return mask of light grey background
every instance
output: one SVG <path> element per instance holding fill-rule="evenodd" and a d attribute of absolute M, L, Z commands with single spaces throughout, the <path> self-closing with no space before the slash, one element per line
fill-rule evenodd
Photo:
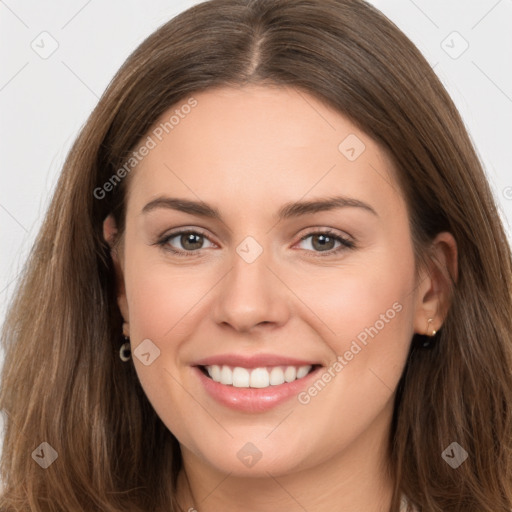
<path fill-rule="evenodd" d="M 112 77 L 132 50 L 159 26 L 181 11 L 200 2 L 193 0 L 154 0 L 149 3 L 142 0 L 49 0 L 44 2 L 13 0 L 0 0 L 0 320 L 1 326 L 5 315 L 6 305 L 16 286 L 16 280 L 40 225 L 65 157 L 74 139 Z M 512 0 L 371 0 L 373 4 L 391 19 L 411 38 L 434 68 L 456 103 L 468 128 L 500 206 L 509 235 L 512 239 L 512 53 Z"/>

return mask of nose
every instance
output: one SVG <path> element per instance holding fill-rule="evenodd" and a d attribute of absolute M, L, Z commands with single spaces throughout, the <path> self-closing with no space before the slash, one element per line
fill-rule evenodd
<path fill-rule="evenodd" d="M 218 325 L 231 328 L 238 332 L 250 332 L 265 325 L 268 328 L 277 328 L 285 324 L 290 315 L 289 305 L 290 293 L 283 279 L 275 269 L 268 265 L 267 251 L 263 251 L 261 255 L 250 263 L 245 260 L 234 251 L 232 267 L 219 284 L 213 310 L 214 319 Z"/>

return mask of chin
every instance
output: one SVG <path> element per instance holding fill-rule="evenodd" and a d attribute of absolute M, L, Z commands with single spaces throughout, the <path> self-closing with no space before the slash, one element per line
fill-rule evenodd
<path fill-rule="evenodd" d="M 232 439 L 221 444 L 217 439 L 213 442 L 217 448 L 212 452 L 209 446 L 202 450 L 200 446 L 195 449 L 196 456 L 212 467 L 217 471 L 228 474 L 234 477 L 267 478 L 271 475 L 275 477 L 293 473 L 312 466 L 314 462 L 310 459 L 308 460 L 300 448 L 291 444 L 287 446 L 278 446 L 264 439 L 260 442 L 243 441 Z"/>

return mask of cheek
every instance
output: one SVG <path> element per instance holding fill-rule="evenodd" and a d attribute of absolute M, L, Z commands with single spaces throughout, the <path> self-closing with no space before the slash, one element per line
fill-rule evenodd
<path fill-rule="evenodd" d="M 200 307 L 201 299 L 205 297 L 211 287 L 209 273 L 198 266 L 191 270 L 167 263 L 163 260 L 162 255 L 153 248 L 141 248 L 134 245 L 130 254 L 127 258 L 125 275 L 130 324 L 130 332 L 136 340 L 150 338 L 158 344 L 169 338 L 180 339 L 180 334 L 184 334 L 184 329 L 190 317 L 194 316 L 194 306 Z"/>
<path fill-rule="evenodd" d="M 319 269 L 314 272 L 303 272 L 294 276 L 288 275 L 288 282 L 305 307 L 301 309 L 308 314 L 308 321 L 314 323 L 318 330 L 338 354 L 350 348 L 350 341 L 357 339 L 363 344 L 375 336 L 387 333 L 392 337 L 405 326 L 406 330 L 410 329 L 412 313 L 409 306 L 412 302 L 413 294 L 414 265 L 412 256 L 401 255 L 400 266 L 396 264 L 397 256 L 391 251 L 366 255 L 364 262 L 341 264 L 337 267 Z"/>
<path fill-rule="evenodd" d="M 327 394 L 335 402 L 341 393 L 345 398 L 344 403 L 348 412 L 358 408 L 357 403 L 379 403 L 389 398 L 400 378 L 406 359 L 413 330 L 414 296 L 413 292 L 414 272 L 413 252 L 402 251 L 400 257 L 390 249 L 371 256 L 366 265 L 355 265 L 351 268 L 341 268 L 328 279 L 303 281 L 302 287 L 299 293 L 305 303 L 314 305 L 314 311 L 317 316 L 316 325 L 321 327 L 325 342 L 332 351 L 329 374 L 324 379 L 334 383 L 326 393 L 321 402 L 328 403 Z"/>

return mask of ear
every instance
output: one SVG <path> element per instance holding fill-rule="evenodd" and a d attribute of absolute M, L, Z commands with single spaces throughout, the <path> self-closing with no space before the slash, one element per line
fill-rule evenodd
<path fill-rule="evenodd" d="M 110 213 L 103 222 L 103 235 L 111 250 L 110 252 L 114 266 L 116 279 L 116 286 L 117 302 L 124 320 L 123 333 L 125 336 L 129 336 L 129 314 L 124 280 L 123 259 L 122 257 L 123 253 L 122 243 L 119 242 L 118 237 L 118 231 L 114 217 Z"/>
<path fill-rule="evenodd" d="M 414 333 L 430 335 L 433 330 L 439 331 L 445 319 L 451 303 L 452 293 L 452 279 L 455 283 L 458 278 L 458 255 L 457 244 L 452 234 L 448 232 L 442 232 L 437 235 L 432 244 L 428 266 L 422 270 L 416 292 L 416 304 L 414 322 Z"/>

